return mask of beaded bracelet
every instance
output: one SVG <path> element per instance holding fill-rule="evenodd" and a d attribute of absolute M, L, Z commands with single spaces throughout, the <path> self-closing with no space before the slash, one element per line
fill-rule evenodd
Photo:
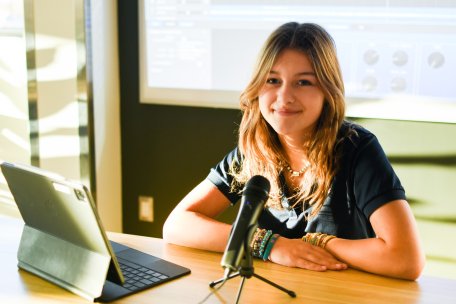
<path fill-rule="evenodd" d="M 279 235 L 272 234 L 272 230 L 268 230 L 259 228 L 257 228 L 253 235 L 252 240 L 250 244 L 251 253 L 252 257 L 261 258 L 266 261 L 268 258 L 274 244 L 276 240 Z"/>
<path fill-rule="evenodd" d="M 272 235 L 272 231 L 271 230 L 267 230 L 260 245 L 260 247 L 258 253 L 258 257 L 262 257 L 266 247 Z"/>
<path fill-rule="evenodd" d="M 276 241 L 279 237 L 279 234 L 273 234 L 270 238 L 267 244 L 267 246 L 262 257 L 263 260 L 266 261 L 268 260 L 269 256 L 274 245 Z"/>
<path fill-rule="evenodd" d="M 265 237 L 269 230 L 257 228 L 255 232 L 254 233 L 250 246 L 251 248 L 251 252 L 254 257 L 260 257 L 263 255 L 260 255 L 261 246 Z M 264 244 L 263 247 L 265 246 Z"/>

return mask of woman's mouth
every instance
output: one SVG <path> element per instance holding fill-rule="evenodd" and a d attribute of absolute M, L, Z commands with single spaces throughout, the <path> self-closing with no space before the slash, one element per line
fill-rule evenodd
<path fill-rule="evenodd" d="M 274 112 L 279 115 L 285 116 L 289 116 L 298 114 L 302 111 L 300 110 L 296 110 L 284 108 L 280 108 L 278 109 L 273 109 Z"/>

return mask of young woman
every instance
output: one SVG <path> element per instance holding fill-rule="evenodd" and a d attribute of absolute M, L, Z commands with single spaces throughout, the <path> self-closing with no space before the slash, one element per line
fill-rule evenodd
<path fill-rule="evenodd" d="M 344 120 L 345 107 L 343 82 L 333 40 L 323 28 L 315 24 L 300 24 L 292 22 L 284 24 L 275 30 L 266 41 L 249 84 L 241 95 L 240 104 L 243 115 L 239 131 L 239 145 L 210 171 L 209 175 L 180 202 L 167 219 L 162 233 L 165 241 L 185 246 L 221 252 L 225 249 L 231 226 L 214 219 L 222 212 L 240 199 L 244 185 L 253 175 L 262 175 L 270 181 L 271 189 L 266 206 L 259 218 L 259 227 L 255 233 L 251 244 L 253 255 L 282 265 L 319 271 L 344 269 L 351 267 L 378 274 L 412 280 L 418 278 L 424 265 L 424 256 L 421 249 L 415 221 L 406 199 L 404 190 L 376 137 L 364 128 Z"/>

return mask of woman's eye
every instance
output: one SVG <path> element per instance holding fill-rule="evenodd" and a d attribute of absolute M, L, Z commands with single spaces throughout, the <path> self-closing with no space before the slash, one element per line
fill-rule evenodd
<path fill-rule="evenodd" d="M 299 86 L 309 86 L 313 84 L 308 80 L 299 80 L 298 83 Z"/>
<path fill-rule="evenodd" d="M 277 84 L 281 82 L 277 79 L 275 78 L 268 78 L 266 82 L 268 84 Z"/>

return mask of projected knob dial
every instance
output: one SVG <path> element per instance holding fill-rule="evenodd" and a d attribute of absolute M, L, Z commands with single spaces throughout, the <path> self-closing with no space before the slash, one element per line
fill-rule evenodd
<path fill-rule="evenodd" d="M 363 58 L 365 63 L 369 65 L 373 65 L 377 63 L 378 62 L 380 57 L 379 53 L 375 50 L 371 49 L 368 49 L 364 54 Z"/>
<path fill-rule="evenodd" d="M 399 50 L 395 52 L 394 51 L 392 60 L 394 65 L 398 66 L 402 66 L 406 64 L 408 61 L 408 55 L 405 51 L 401 50 Z"/>
<path fill-rule="evenodd" d="M 441 67 L 443 66 L 445 62 L 445 58 L 443 54 L 440 52 L 432 52 L 428 57 L 428 65 L 432 68 L 436 69 Z"/>
<path fill-rule="evenodd" d="M 407 89 L 407 84 L 405 79 L 401 77 L 397 77 L 391 80 L 391 89 L 392 91 L 397 93 L 405 91 L 406 87 Z"/>
<path fill-rule="evenodd" d="M 375 77 L 371 76 L 366 76 L 362 81 L 362 89 L 367 92 L 371 92 L 375 90 L 377 88 L 378 84 L 377 80 Z"/>

